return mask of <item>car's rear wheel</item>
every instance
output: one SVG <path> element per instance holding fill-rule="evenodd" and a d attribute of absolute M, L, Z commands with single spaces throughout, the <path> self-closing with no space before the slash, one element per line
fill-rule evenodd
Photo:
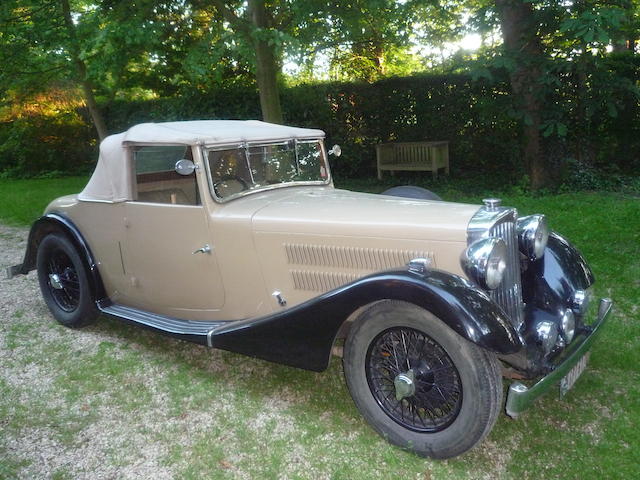
<path fill-rule="evenodd" d="M 500 411 L 502 398 L 502 385 L 499 364 L 495 356 L 462 338 L 431 313 L 412 304 L 395 301 L 384 301 L 375 304 L 360 315 L 353 324 L 345 344 L 343 363 L 346 380 L 355 404 L 372 427 L 392 443 L 422 455 L 437 458 L 449 458 L 462 454 L 475 446 L 490 432 Z"/>
<path fill-rule="evenodd" d="M 56 320 L 67 327 L 76 328 L 90 324 L 97 318 L 98 312 L 94 302 L 86 270 L 81 259 L 74 246 L 63 234 L 54 233 L 46 236 L 38 246 L 37 257 L 37 269 L 39 283 L 44 300 Z"/>

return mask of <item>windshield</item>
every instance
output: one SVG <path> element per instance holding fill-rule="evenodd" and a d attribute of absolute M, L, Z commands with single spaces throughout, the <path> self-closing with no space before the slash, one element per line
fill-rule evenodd
<path fill-rule="evenodd" d="M 211 149 L 207 151 L 207 157 L 211 183 L 211 187 L 215 196 L 220 199 L 228 199 L 248 191 L 283 185 L 299 183 L 327 183 L 328 175 L 322 142 L 317 140 L 292 141 L 287 142 L 257 145 L 253 144 L 240 147 L 225 149 Z"/>

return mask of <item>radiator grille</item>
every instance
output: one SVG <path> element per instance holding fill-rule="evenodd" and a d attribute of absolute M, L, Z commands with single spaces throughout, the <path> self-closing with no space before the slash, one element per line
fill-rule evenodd
<path fill-rule="evenodd" d="M 493 226 L 490 231 L 490 236 L 502 238 L 506 243 L 508 255 L 507 260 L 507 269 L 503 280 L 499 287 L 490 293 L 491 298 L 502 307 L 504 311 L 508 314 L 516 328 L 520 328 L 524 320 L 522 293 L 520 270 L 520 255 L 517 242 L 517 235 L 515 227 L 515 215 L 510 215 L 505 217 L 498 223 Z"/>

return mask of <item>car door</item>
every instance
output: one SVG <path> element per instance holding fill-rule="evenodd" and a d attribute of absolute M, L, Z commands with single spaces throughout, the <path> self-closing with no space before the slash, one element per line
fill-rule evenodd
<path fill-rule="evenodd" d="M 153 312 L 185 319 L 207 319 L 215 317 L 214 312 L 224 305 L 224 288 L 214 249 L 208 231 L 208 215 L 200 200 L 196 171 L 186 176 L 175 173 L 175 164 L 179 159 L 192 159 L 191 147 L 162 145 L 134 147 L 132 152 L 134 173 L 133 200 L 126 202 L 124 268 L 129 272 L 130 282 L 128 293 L 128 304 Z"/>

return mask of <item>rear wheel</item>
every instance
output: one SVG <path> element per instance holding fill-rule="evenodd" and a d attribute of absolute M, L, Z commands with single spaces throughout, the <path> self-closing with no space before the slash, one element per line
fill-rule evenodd
<path fill-rule="evenodd" d="M 91 323 L 98 317 L 98 312 L 92 297 L 92 293 L 87 274 L 82 261 L 73 244 L 62 234 L 48 234 L 38 246 L 37 259 L 37 269 L 39 283 L 44 300 L 56 320 L 63 325 L 73 328 L 81 327 Z"/>
<path fill-rule="evenodd" d="M 437 458 L 450 458 L 466 452 L 482 440 L 492 429 L 501 408 L 502 388 L 499 365 L 494 355 L 462 338 L 432 314 L 412 304 L 394 301 L 383 301 L 374 305 L 362 313 L 351 329 L 345 345 L 343 363 L 346 380 L 355 404 L 374 429 L 392 443 L 422 455 Z"/>

